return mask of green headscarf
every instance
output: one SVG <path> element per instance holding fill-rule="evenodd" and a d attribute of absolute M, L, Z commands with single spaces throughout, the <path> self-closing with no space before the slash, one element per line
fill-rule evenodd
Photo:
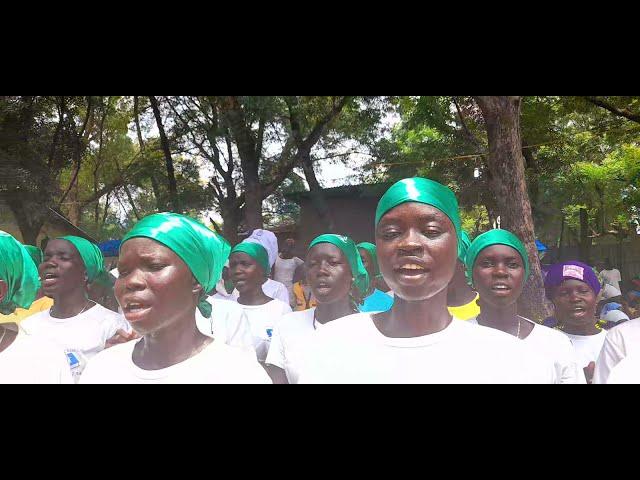
<path fill-rule="evenodd" d="M 260 244 L 252 242 L 244 241 L 233 248 L 230 254 L 239 253 L 244 253 L 255 259 L 265 273 L 265 277 L 269 275 L 271 270 L 270 267 L 269 259 L 267 250 Z"/>
<path fill-rule="evenodd" d="M 523 261 L 525 268 L 525 282 L 529 275 L 530 269 L 527 251 L 524 245 L 519 238 L 507 230 L 496 229 L 487 232 L 477 237 L 471 244 L 466 255 L 465 262 L 468 280 L 472 283 L 473 268 L 478 255 L 484 249 L 493 245 L 505 245 L 513 248 L 519 253 Z"/>
<path fill-rule="evenodd" d="M 78 251 L 85 266 L 89 283 L 91 283 L 99 276 L 103 277 L 106 273 L 104 267 L 104 261 L 102 253 L 97 245 L 83 238 L 75 236 L 64 236 L 56 238 L 70 242 Z"/>
<path fill-rule="evenodd" d="M 43 253 L 41 249 L 35 246 L 29 245 L 23 245 L 34 262 L 37 269 L 43 260 Z"/>
<path fill-rule="evenodd" d="M 461 232 L 460 239 L 459 259 L 464 265 L 467 252 L 472 242 L 466 231 L 462 230 Z"/>
<path fill-rule="evenodd" d="M 320 243 L 329 243 L 334 245 L 342 251 L 347 259 L 354 279 L 353 286 L 356 287 L 363 297 L 368 293 L 370 282 L 369 276 L 365 268 L 354 241 L 347 236 L 331 234 L 324 234 L 315 238 L 309 245 L 309 250 L 314 246 Z"/>
<path fill-rule="evenodd" d="M 376 278 L 380 278 L 380 271 L 378 262 L 376 246 L 372 243 L 368 242 L 363 242 L 358 244 L 357 243 L 357 248 L 362 249 L 368 252 L 372 259 L 374 267 L 374 274 Z"/>
<path fill-rule="evenodd" d="M 430 205 L 436 208 L 445 214 L 451 221 L 455 228 L 458 239 L 458 255 L 460 255 L 462 249 L 461 244 L 461 233 L 462 231 L 459 213 L 458 203 L 454 193 L 447 187 L 439 183 L 429 179 L 418 177 L 399 180 L 387 190 L 380 200 L 376 209 L 375 222 L 376 227 L 381 218 L 390 210 L 401 204 L 409 202 L 415 202 Z"/>
<path fill-rule="evenodd" d="M 225 239 L 194 219 L 175 213 L 158 213 L 146 217 L 139 221 L 123 238 L 121 246 L 129 239 L 141 237 L 149 238 L 163 245 L 171 250 L 182 259 L 189 268 L 203 290 L 199 300 L 198 308 L 205 318 L 211 318 L 212 305 L 206 301 L 207 294 L 213 290 L 221 277 L 223 267 L 229 255 L 230 245 Z"/>
<path fill-rule="evenodd" d="M 28 252 L 15 238 L 6 232 L 0 231 L 0 279 L 4 281 L 8 287 L 7 293 L 0 304 L 0 313 L 8 315 L 14 312 L 17 307 L 28 309 L 32 304 L 41 285 L 38 273 L 33 261 Z"/>

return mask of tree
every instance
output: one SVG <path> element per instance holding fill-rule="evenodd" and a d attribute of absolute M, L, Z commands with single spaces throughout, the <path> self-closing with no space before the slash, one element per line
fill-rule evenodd
<path fill-rule="evenodd" d="M 294 168 L 309 160 L 313 147 L 317 144 L 350 101 L 352 97 L 167 97 L 166 101 L 172 110 L 175 123 L 174 134 L 180 147 L 209 161 L 215 171 L 210 182 L 210 189 L 223 218 L 225 235 L 232 243 L 237 240 L 238 225 L 243 221 L 248 229 L 261 228 L 263 224 L 263 201 L 275 193 L 290 175 Z M 306 116 L 313 107 L 316 113 L 314 117 Z M 300 110 L 304 111 L 305 115 L 299 115 Z"/>
<path fill-rule="evenodd" d="M 520 307 L 523 314 L 537 320 L 543 320 L 549 313 L 545 306 L 543 280 L 535 242 L 535 232 L 526 182 L 520 125 L 522 96 L 476 96 L 475 99 L 481 109 L 487 132 L 489 151 L 486 161 L 492 177 L 492 188 L 504 227 L 518 236 L 524 242 L 529 258 L 531 276 L 524 289 L 520 301 Z"/>

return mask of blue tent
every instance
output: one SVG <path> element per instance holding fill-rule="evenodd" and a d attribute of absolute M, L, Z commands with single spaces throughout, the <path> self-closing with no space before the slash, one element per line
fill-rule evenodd
<path fill-rule="evenodd" d="M 544 252 L 548 250 L 548 247 L 537 239 L 536 238 L 535 242 L 538 252 Z"/>
<path fill-rule="evenodd" d="M 98 246 L 105 257 L 114 257 L 118 256 L 121 243 L 121 240 L 109 240 L 98 244 Z"/>

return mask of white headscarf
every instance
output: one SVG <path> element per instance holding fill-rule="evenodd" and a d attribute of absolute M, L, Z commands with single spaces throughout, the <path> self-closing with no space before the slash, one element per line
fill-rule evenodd
<path fill-rule="evenodd" d="M 267 250 L 270 267 L 274 266 L 278 253 L 278 240 L 274 233 L 270 231 L 261 229 L 255 229 L 245 241 L 260 244 Z"/>

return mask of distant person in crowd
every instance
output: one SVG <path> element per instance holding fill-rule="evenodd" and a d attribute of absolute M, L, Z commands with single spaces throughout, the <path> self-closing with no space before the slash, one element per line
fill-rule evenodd
<path fill-rule="evenodd" d="M 232 248 L 229 260 L 231 277 L 235 286 L 239 293 L 237 301 L 244 311 L 248 319 L 253 337 L 253 343 L 258 360 L 263 364 L 267 356 L 274 328 L 280 320 L 282 316 L 292 311 L 286 296 L 285 301 L 268 296 L 261 287 L 270 273 L 269 257 L 266 249 L 260 244 L 246 240 Z"/>
<path fill-rule="evenodd" d="M 268 257 L 268 262 L 270 271 L 274 267 L 278 254 L 278 240 L 274 233 L 270 231 L 261 229 L 256 229 L 251 234 L 244 242 L 249 243 L 255 243 L 260 245 L 266 250 Z M 290 300 L 289 293 L 286 286 L 281 282 L 274 280 L 267 276 L 262 286 L 265 295 L 283 302 L 289 304 Z M 236 299 L 239 294 L 237 290 L 233 292 Z"/>
<path fill-rule="evenodd" d="M 307 279 L 306 268 L 304 264 L 297 268 L 294 277 L 293 291 L 295 296 L 296 302 L 295 311 L 304 311 L 317 306 L 317 301 L 313 294 L 312 289 Z"/>
<path fill-rule="evenodd" d="M 379 201 L 375 217 L 375 236 L 380 272 L 395 294 L 393 307 L 388 311 L 380 313 L 359 313 L 336 319 L 315 332 L 300 362 L 298 383 L 553 383 L 554 371 L 552 362 L 545 362 L 512 336 L 497 330 L 454 319 L 447 309 L 447 289 L 454 275 L 458 258 L 461 227 L 458 204 L 453 192 L 445 186 L 426 178 L 408 178 L 392 185 Z M 320 285 L 322 289 L 329 290 L 329 285 Z"/>
<path fill-rule="evenodd" d="M 607 332 L 597 325 L 596 312 L 597 299 L 601 288 L 597 276 L 591 267 L 581 262 L 575 261 L 568 261 L 553 265 L 545 279 L 545 288 L 546 296 L 553 302 L 555 309 L 554 316 L 546 320 L 547 325 L 560 330 L 569 337 L 576 351 L 580 367 L 584 369 L 586 379 L 590 384 L 592 379 L 596 361 L 602 348 Z"/>
<path fill-rule="evenodd" d="M 142 337 L 137 341 L 120 344 L 102 352 L 90 360 L 81 378 L 82 384 L 103 383 L 147 384 L 176 383 L 270 383 L 268 376 L 256 361 L 255 356 L 202 333 L 196 323 L 196 308 L 205 319 L 217 316 L 216 305 L 207 301 L 207 292 L 212 292 L 221 275 L 221 271 L 229 251 L 228 246 L 220 237 L 199 222 L 185 216 L 173 213 L 159 213 L 142 218 L 124 237 L 121 246 L 118 267 L 119 275 L 115 285 L 116 295 L 127 319 Z"/>
<path fill-rule="evenodd" d="M 88 295 L 89 285 L 105 275 L 102 253 L 96 245 L 83 238 L 72 236 L 66 236 L 50 240 L 47 244 L 39 271 L 44 294 L 54 300 L 52 308 L 29 317 L 20 324 L 29 335 L 46 338 L 65 350 L 74 380 L 77 382 L 88 360 L 106 347 L 111 338 L 120 334 L 127 335 L 132 329 L 123 317 L 91 300 Z"/>
<path fill-rule="evenodd" d="M 297 383 L 301 358 L 305 353 L 315 331 L 327 327 L 329 323 L 337 319 L 358 312 L 357 306 L 362 300 L 363 295 L 369 290 L 369 277 L 355 244 L 349 237 L 331 234 L 323 234 L 312 241 L 307 256 L 307 276 L 312 292 L 318 303 L 315 308 L 284 315 L 276 327 L 266 361 L 274 383 Z"/>
<path fill-rule="evenodd" d="M 621 275 L 620 271 L 612 265 L 610 258 L 606 258 L 604 264 L 604 269 L 600 271 L 600 273 L 606 285 L 607 284 L 613 286 L 616 290 L 621 291 L 620 287 Z"/>
<path fill-rule="evenodd" d="M 633 277 L 631 281 L 631 288 L 628 293 L 628 294 L 637 298 L 640 299 L 640 274 L 638 274 Z"/>
<path fill-rule="evenodd" d="M 473 285 L 480 293 L 481 314 L 469 321 L 484 326 L 497 329 L 514 336 L 536 352 L 554 363 L 556 374 L 556 383 L 586 383 L 582 368 L 577 367 L 576 356 L 570 340 L 560 332 L 536 323 L 522 316 L 517 313 L 517 303 L 530 272 L 527 252 L 525 247 L 518 237 L 506 230 L 492 230 L 477 237 L 469 247 L 466 256 L 466 266 Z"/>
<path fill-rule="evenodd" d="M 477 317 L 480 313 L 479 298 L 479 294 L 470 286 L 465 265 L 465 258 L 468 248 L 472 244 L 468 235 L 464 230 L 461 231 L 460 248 L 454 276 L 448 287 L 447 300 L 449 312 L 456 318 L 462 320 L 466 320 Z"/>
<path fill-rule="evenodd" d="M 287 238 L 282 249 L 276 258 L 274 267 L 273 268 L 273 279 L 285 285 L 289 294 L 289 302 L 291 307 L 295 308 L 296 303 L 295 296 L 293 292 L 293 279 L 296 269 L 304 264 L 303 260 L 292 255 L 295 247 L 295 240 L 292 238 Z"/>
<path fill-rule="evenodd" d="M 230 281 L 229 264 L 228 259 L 232 248 L 225 238 L 218 234 L 213 232 L 213 239 L 216 246 L 215 251 L 219 253 L 216 262 L 223 262 L 222 273 L 213 290 L 208 293 L 205 301 L 211 305 L 212 313 L 208 318 L 203 315 L 200 309 L 196 309 L 196 324 L 200 332 L 228 345 L 242 348 L 255 355 L 253 336 L 248 318 L 243 309 L 237 302 L 237 296 L 233 295 L 233 286 Z"/>
<path fill-rule="evenodd" d="M 377 280 L 380 275 L 376 249 L 374 244 L 367 242 L 363 242 L 357 245 L 363 264 L 368 273 L 370 281 L 370 286 L 364 297 L 363 303 L 358 306 L 359 311 L 364 312 L 380 312 L 389 310 L 393 304 L 393 298 L 383 292 L 377 288 Z"/>
<path fill-rule="evenodd" d="M 29 335 L 15 323 L 7 322 L 0 324 L 0 384 L 27 384 L 31 383 L 70 384 L 72 379 L 64 351 L 45 339 Z M 17 308 L 28 310 L 33 302 L 40 287 L 37 269 L 28 251 L 10 234 L 0 231 L 0 314 L 10 317 Z"/>

